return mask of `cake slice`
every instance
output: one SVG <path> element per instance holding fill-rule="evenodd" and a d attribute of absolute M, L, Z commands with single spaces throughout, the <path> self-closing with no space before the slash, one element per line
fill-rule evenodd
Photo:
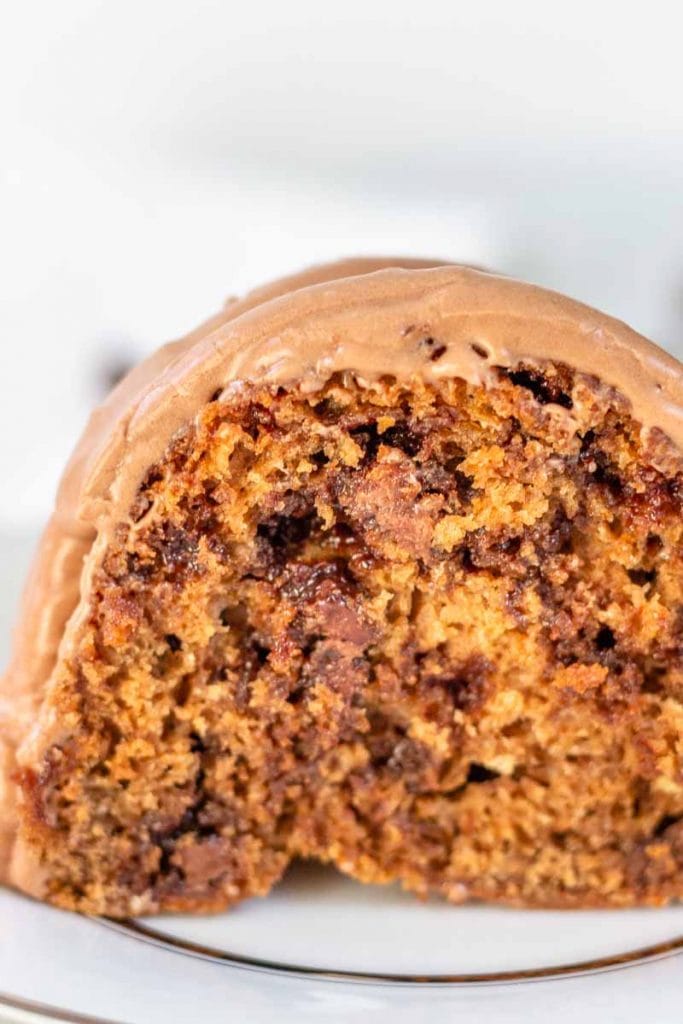
<path fill-rule="evenodd" d="M 398 882 L 416 894 L 554 907 L 660 905 L 683 896 L 683 379 L 680 364 L 620 323 L 552 292 L 468 269 L 400 261 L 354 261 L 324 267 L 257 292 L 135 369 L 95 414 L 68 468 L 28 583 L 11 665 L 0 690 L 0 870 L 6 882 L 62 907 L 117 916 L 171 910 L 214 911 L 269 890 L 294 857 L 327 861 L 362 882 Z"/>

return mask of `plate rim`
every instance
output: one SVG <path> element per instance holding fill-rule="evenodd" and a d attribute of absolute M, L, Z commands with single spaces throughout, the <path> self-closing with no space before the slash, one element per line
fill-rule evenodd
<path fill-rule="evenodd" d="M 115 932 L 178 955 L 183 955 L 233 968 L 296 978 L 365 985 L 466 987 L 523 984 L 563 980 L 628 969 L 683 955 L 683 935 L 629 951 L 572 963 L 538 968 L 523 968 L 512 971 L 478 972 L 446 974 L 409 974 L 386 972 L 369 972 L 311 966 L 229 952 L 169 935 L 131 918 L 120 920 L 94 915 L 93 921 Z"/>
<path fill-rule="evenodd" d="M 0 990 L 0 1009 L 9 1009 L 15 1014 L 22 1014 L 21 1018 L 15 1018 L 18 1024 L 25 1022 L 45 1020 L 59 1022 L 66 1024 L 127 1024 L 120 1019 L 106 1018 L 84 1014 L 59 1007 L 14 996 Z"/>

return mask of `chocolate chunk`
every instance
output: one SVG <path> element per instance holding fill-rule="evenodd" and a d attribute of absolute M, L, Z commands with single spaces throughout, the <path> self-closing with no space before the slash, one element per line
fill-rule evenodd
<path fill-rule="evenodd" d="M 573 384 L 570 371 L 566 367 L 558 368 L 554 374 L 545 373 L 535 367 L 523 367 L 519 369 L 506 371 L 507 376 L 514 385 L 529 390 L 540 404 L 556 404 L 570 410 L 573 406 L 571 392 Z"/>
<path fill-rule="evenodd" d="M 421 497 L 420 482 L 412 464 L 407 457 L 394 452 L 390 457 L 358 472 L 345 474 L 333 483 L 334 498 L 349 520 L 362 536 L 371 550 L 386 554 L 388 547 L 405 551 L 406 556 L 411 555 L 427 559 L 430 553 L 432 537 L 438 514 L 443 505 L 443 499 L 437 494 Z"/>
<path fill-rule="evenodd" d="M 201 889 L 221 879 L 232 866 L 234 843 L 231 839 L 215 835 L 199 841 L 179 846 L 170 857 L 170 863 L 181 871 L 186 885 L 191 889 Z"/>
<path fill-rule="evenodd" d="M 426 687 L 439 687 L 448 693 L 455 707 L 470 714 L 482 710 L 490 691 L 490 679 L 493 669 L 491 662 L 484 655 L 476 654 L 469 657 L 459 665 L 453 666 L 444 665 L 443 674 L 430 674 L 423 680 Z"/>

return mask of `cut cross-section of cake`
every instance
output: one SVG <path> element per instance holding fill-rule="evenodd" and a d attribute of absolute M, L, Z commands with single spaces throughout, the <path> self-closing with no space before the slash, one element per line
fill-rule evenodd
<path fill-rule="evenodd" d="M 683 371 L 677 362 L 618 322 L 557 294 L 464 267 L 364 260 L 323 267 L 256 292 L 132 371 L 95 415 L 68 469 L 28 583 L 12 661 L 0 691 L 1 872 L 7 882 L 63 907 L 111 915 L 220 908 L 270 889 L 294 857 L 319 859 L 364 882 L 397 882 L 417 893 L 555 907 L 666 903 L 683 895 Z"/>

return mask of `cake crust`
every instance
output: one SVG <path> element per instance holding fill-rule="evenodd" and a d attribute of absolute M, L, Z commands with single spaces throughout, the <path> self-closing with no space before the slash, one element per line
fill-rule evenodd
<path fill-rule="evenodd" d="M 679 364 L 627 327 L 584 306 L 541 289 L 459 267 L 432 267 L 413 261 L 355 261 L 321 268 L 263 289 L 234 304 L 184 340 L 166 347 L 134 371 L 94 416 L 65 474 L 53 517 L 45 533 L 27 586 L 13 659 L 0 690 L 0 737 L 4 838 L 0 846 L 0 872 L 11 883 L 43 896 L 45 881 L 31 847 L 16 836 L 15 778 L 41 764 L 46 752 L 68 737 L 68 727 L 52 697 L 55 663 L 69 661 L 85 628 L 94 577 L 123 522 L 129 522 L 137 491 L 149 467 L 159 463 L 182 427 L 194 422 L 211 398 L 230 401 L 245 387 L 267 388 L 295 383 L 301 396 L 318 394 L 334 376 L 350 375 L 362 389 L 388 376 L 400 383 L 416 380 L 437 390 L 455 377 L 485 390 L 498 380 L 500 369 L 522 366 L 533 376 L 535 366 L 567 366 L 615 391 L 627 405 L 650 465 L 671 477 L 680 471 L 683 442 L 683 376 Z M 550 397 L 545 411 L 566 429 L 583 417 L 579 398 L 568 408 Z M 595 400 L 589 386 L 583 391 L 586 403 Z"/>

